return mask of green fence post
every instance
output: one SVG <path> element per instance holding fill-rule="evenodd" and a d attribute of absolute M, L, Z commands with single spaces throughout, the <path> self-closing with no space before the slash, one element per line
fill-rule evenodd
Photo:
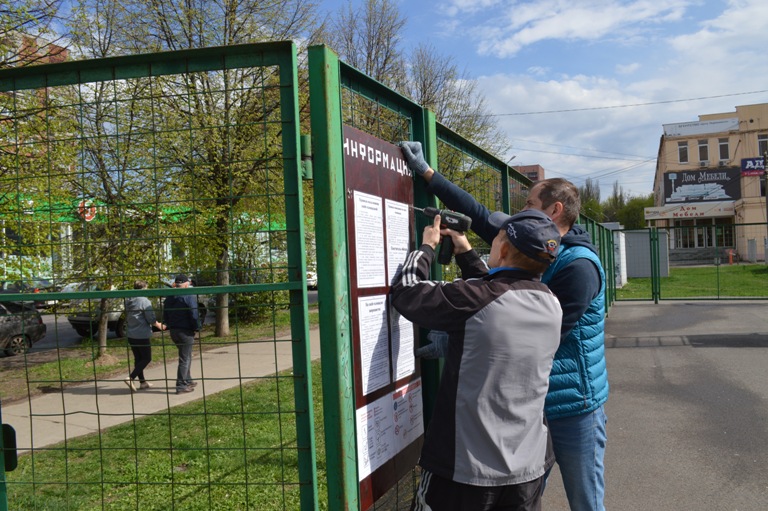
<path fill-rule="evenodd" d="M 4 431 L 0 430 L 0 451 L 3 455 L 0 461 L 0 511 L 8 511 L 7 489 L 6 482 L 5 459 L 5 448 L 3 435 Z M 2 405 L 0 402 L 0 429 L 3 425 L 2 420 Z"/>
<path fill-rule="evenodd" d="M 425 421 L 425 426 L 430 423 L 437 395 L 444 359 L 431 360 L 421 359 L 421 368 L 423 391 L 422 396 Z M 436 117 L 432 111 L 424 110 L 422 118 L 424 123 L 420 126 L 415 122 L 413 128 L 413 137 L 418 140 L 421 136 L 425 142 L 425 158 L 432 169 L 439 171 Z M 422 178 L 416 177 L 418 185 L 414 187 L 414 203 L 418 205 L 437 206 L 436 197 L 427 193 L 425 189 L 426 183 Z M 420 242 L 424 228 L 429 220 L 423 215 L 417 215 L 415 238 Z M 443 278 L 442 267 L 437 264 L 433 264 L 431 270 L 433 279 L 439 280 Z M 421 329 L 421 338 L 425 340 L 427 330 Z"/>
<path fill-rule="evenodd" d="M 656 227 L 652 227 L 649 232 L 651 264 L 651 280 L 652 298 L 657 305 L 658 305 L 661 293 L 660 272 L 659 243 L 658 230 Z"/>
<path fill-rule="evenodd" d="M 325 46 L 311 46 L 308 51 L 309 63 L 311 125 L 313 147 L 314 187 L 317 242 L 318 297 L 320 306 L 320 321 L 324 416 L 329 510 L 359 510 L 359 490 L 357 472 L 354 389 L 350 295 L 348 283 L 348 246 L 346 236 L 345 190 L 339 66 L 338 56 Z"/>
<path fill-rule="evenodd" d="M 318 500 L 315 441 L 314 436 L 314 413 L 312 395 L 312 380 L 310 340 L 308 325 L 308 301 L 306 284 L 299 289 L 290 290 L 290 307 L 293 371 L 295 392 L 297 443 L 299 461 L 300 499 L 302 510 L 317 509 Z M 298 84 L 296 47 L 291 43 L 291 50 L 288 57 L 279 66 L 281 89 L 281 112 L 283 128 L 283 140 L 285 189 L 294 191 L 286 194 L 286 229 L 288 240 L 288 265 L 296 271 L 289 276 L 290 280 L 306 282 L 306 263 L 304 225 L 305 216 L 303 207 Z"/>

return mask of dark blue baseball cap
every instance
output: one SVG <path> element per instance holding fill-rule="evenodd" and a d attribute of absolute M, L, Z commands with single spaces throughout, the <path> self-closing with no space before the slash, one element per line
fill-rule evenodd
<path fill-rule="evenodd" d="M 489 224 L 496 229 L 505 230 L 510 242 L 521 252 L 532 259 L 549 264 L 556 258 L 560 244 L 561 238 L 559 230 L 554 222 L 544 213 L 538 210 L 531 209 L 522 211 L 511 216 L 501 212 L 493 212 L 488 219 Z"/>

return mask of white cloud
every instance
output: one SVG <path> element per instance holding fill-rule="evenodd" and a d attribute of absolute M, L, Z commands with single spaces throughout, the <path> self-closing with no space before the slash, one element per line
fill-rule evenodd
<path fill-rule="evenodd" d="M 563 176 L 581 186 L 587 177 L 599 180 L 604 198 L 610 194 L 612 183 L 617 180 L 627 193 L 637 195 L 649 193 L 652 189 L 656 155 L 663 124 L 697 120 L 700 114 L 731 112 L 739 105 L 768 102 L 768 93 L 746 95 L 741 93 L 768 89 L 768 66 L 764 65 L 764 20 L 768 19 L 768 3 L 763 0 L 731 0 L 714 10 L 711 2 L 686 15 L 687 23 L 674 23 L 677 32 L 649 41 L 643 46 L 644 54 L 629 56 L 617 48 L 615 61 L 588 67 L 591 74 L 564 75 L 556 57 L 541 52 L 535 56 L 546 58 L 526 68 L 526 73 L 513 71 L 477 79 L 491 110 L 498 114 L 518 114 L 528 112 L 557 112 L 522 115 L 499 115 L 498 123 L 512 140 L 516 164 L 542 164 L 550 177 Z M 587 21 L 576 12 L 586 6 L 612 6 L 601 20 L 594 20 L 593 29 L 607 39 L 658 21 L 650 14 L 678 20 L 685 2 L 672 3 L 660 8 L 649 2 L 609 2 L 583 1 L 569 3 L 548 0 L 531 4 L 515 13 L 518 32 L 490 31 L 488 41 L 506 41 L 506 49 L 496 51 L 497 57 L 547 38 L 588 40 Z M 587 60 L 593 58 L 590 45 L 582 45 L 578 54 Z M 561 20 L 565 25 L 558 33 L 555 20 Z"/>
<path fill-rule="evenodd" d="M 639 63 L 635 62 L 634 63 L 623 65 L 620 64 L 616 66 L 616 73 L 622 75 L 629 75 L 635 73 L 641 66 Z"/>
<path fill-rule="evenodd" d="M 527 73 L 532 76 L 544 76 L 548 74 L 551 70 L 549 67 L 539 66 L 532 66 L 527 69 Z"/>
<path fill-rule="evenodd" d="M 441 5 L 441 7 L 449 16 L 454 16 L 488 10 L 500 3 L 506 3 L 502 0 L 451 0 Z"/>
<path fill-rule="evenodd" d="M 465 18 L 469 15 L 481 13 L 484 19 L 474 21 L 474 27 L 468 31 L 477 42 L 479 52 L 504 58 L 513 56 L 523 48 L 546 40 L 589 41 L 598 40 L 609 35 L 613 38 L 633 38 L 645 27 L 676 21 L 681 19 L 691 0 L 669 0 L 665 2 L 646 0 L 627 1 L 623 0 L 549 0 L 521 1 L 509 0 L 497 2 L 490 1 L 470 2 L 461 0 L 453 2 L 449 11 L 454 17 Z M 478 10 L 478 4 L 486 9 Z"/>

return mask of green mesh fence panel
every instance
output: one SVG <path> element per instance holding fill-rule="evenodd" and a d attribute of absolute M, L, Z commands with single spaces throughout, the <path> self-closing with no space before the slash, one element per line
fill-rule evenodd
<path fill-rule="evenodd" d="M 0 359 L 3 420 L 17 429 L 19 468 L 6 474 L 9 509 L 163 509 L 315 509 L 318 504 L 315 454 L 302 187 L 298 153 L 298 86 L 295 48 L 291 42 L 204 49 L 0 70 L 0 229 L 3 292 L 0 296 L 0 315 L 14 329 L 12 345 L 0 347 L 16 355 Z M 157 331 L 151 338 L 152 363 L 144 370 L 148 387 L 132 392 L 124 381 L 134 364 L 126 333 L 126 298 L 148 296 L 160 322 L 167 297 L 189 293 L 195 295 L 202 326 L 194 336 L 191 376 L 198 385 L 191 393 L 176 394 L 178 351 L 168 331 Z M 174 274 L 184 273 L 192 280 L 192 290 L 173 288 Z M 148 289 L 134 290 L 136 280 L 148 282 Z"/>
<path fill-rule="evenodd" d="M 621 300 L 721 300 L 762 300 L 768 298 L 768 268 L 762 258 L 762 247 L 766 234 L 765 223 L 745 224 L 715 223 L 694 225 L 694 221 L 690 220 L 688 225 L 625 232 L 625 236 L 629 241 L 625 243 L 627 282 L 616 290 L 616 299 Z"/>

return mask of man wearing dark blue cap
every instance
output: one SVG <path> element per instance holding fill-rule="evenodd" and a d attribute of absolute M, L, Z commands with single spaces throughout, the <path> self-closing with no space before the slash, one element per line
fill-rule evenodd
<path fill-rule="evenodd" d="M 538 278 L 555 259 L 560 243 L 560 233 L 546 214 L 533 210 L 511 216 L 501 213 L 490 214 L 489 221 L 496 229 L 487 268 L 464 235 L 448 229 L 440 230 L 440 215 L 424 230 L 422 246 L 408 255 L 399 278 L 391 288 L 391 304 L 402 316 L 424 328 L 444 330 L 448 336 L 446 359 L 432 419 L 428 428 L 419 463 L 422 468 L 422 476 L 414 501 L 413 509 L 485 511 L 494 509 L 539 510 L 544 474 L 555 463 L 543 410 L 553 358 L 558 346 L 562 311 L 556 298 Z M 452 236 L 456 261 L 462 271 L 462 280 L 446 283 L 427 280 L 436 247 L 443 235 Z"/>
<path fill-rule="evenodd" d="M 179 356 L 176 385 L 176 394 L 180 394 L 192 392 L 197 384 L 191 377 L 191 365 L 195 332 L 200 329 L 197 301 L 195 295 L 174 295 L 166 297 L 163 310 L 164 323 L 170 332 L 171 339 L 177 347 Z M 178 274 L 174 280 L 174 288 L 188 288 L 190 284 L 189 278 L 183 274 Z"/>

